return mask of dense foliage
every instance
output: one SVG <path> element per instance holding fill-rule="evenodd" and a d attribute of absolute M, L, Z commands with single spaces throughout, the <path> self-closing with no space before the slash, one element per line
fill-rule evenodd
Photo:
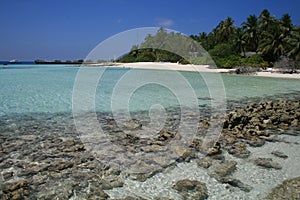
<path fill-rule="evenodd" d="M 299 63 L 300 59 L 300 27 L 293 25 L 290 15 L 284 14 L 281 18 L 277 19 L 265 8 L 258 17 L 255 15 L 251 15 L 238 27 L 234 25 L 234 21 L 231 17 L 227 17 L 224 21 L 222 21 L 209 33 L 202 32 L 197 35 L 191 35 L 190 38 L 199 43 L 210 55 L 219 67 L 230 67 L 243 66 L 264 67 L 273 66 L 275 62 L 286 59 Z M 203 55 L 205 54 L 203 50 L 195 49 L 197 45 L 193 44 L 190 40 L 184 40 L 182 36 L 178 33 L 168 33 L 162 27 L 154 36 L 148 35 L 140 46 L 134 46 L 129 54 L 122 57 L 117 61 L 124 62 L 157 61 L 179 62 L 184 63 L 191 62 L 194 56 L 189 55 L 183 56 L 179 49 L 183 51 L 191 53 L 195 52 L 199 54 L 200 63 L 204 61 Z M 294 66 L 300 66 L 298 64 Z"/>
<path fill-rule="evenodd" d="M 191 58 L 195 58 L 198 55 L 202 55 L 205 51 L 198 42 L 194 40 L 187 36 L 183 36 L 183 35 L 179 33 L 170 32 L 168 33 L 164 28 L 160 28 L 154 36 L 150 35 L 146 35 L 145 41 L 138 46 L 137 45 L 133 46 L 130 52 L 126 55 L 122 57 L 117 61 L 122 62 L 172 62 L 189 63 Z"/>
<path fill-rule="evenodd" d="M 222 67 L 249 66 L 265 67 L 272 66 L 277 61 L 286 58 L 299 62 L 300 58 L 300 27 L 293 25 L 290 15 L 284 14 L 281 18 L 277 19 L 267 10 L 265 8 L 258 17 L 255 15 L 251 15 L 241 24 L 241 28 L 234 25 L 234 21 L 231 17 L 227 17 L 225 20 L 220 22 L 217 27 L 212 30 L 209 34 L 201 33 L 198 35 L 192 35 L 191 37 L 199 42 L 210 54 L 218 65 Z"/>

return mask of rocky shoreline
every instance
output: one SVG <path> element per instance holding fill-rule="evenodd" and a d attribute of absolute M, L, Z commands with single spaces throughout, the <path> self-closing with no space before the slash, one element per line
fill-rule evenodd
<path fill-rule="evenodd" d="M 199 128 L 195 136 L 189 145 L 167 145 L 171 142 L 181 140 L 177 130 L 180 124 L 180 116 L 177 110 L 172 110 L 167 117 L 166 125 L 160 131 L 153 133 L 151 137 L 143 137 L 137 134 L 144 131 L 143 127 L 147 120 L 143 121 L 138 119 L 126 121 L 120 126 L 111 115 L 98 114 L 98 120 L 110 141 L 106 144 L 102 141 L 97 141 L 100 145 L 98 149 L 90 149 L 88 145 L 76 131 L 71 115 L 60 115 L 39 117 L 34 115 L 11 118 L 3 117 L 0 122 L 0 155 L 1 183 L 0 199 L 110 199 L 109 191 L 113 189 L 122 188 L 126 179 L 142 182 L 160 173 L 165 173 L 180 163 L 196 162 L 198 167 L 206 171 L 208 175 L 219 183 L 225 185 L 228 189 L 237 188 L 246 194 L 253 190 L 253 186 L 234 176 L 239 167 L 235 160 L 229 159 L 227 155 L 250 162 L 255 166 L 269 170 L 281 171 L 283 167 L 280 163 L 268 157 L 258 157 L 252 160 L 250 148 L 259 148 L 268 143 L 282 143 L 289 142 L 278 136 L 286 134 L 297 137 L 300 132 L 300 100 L 273 100 L 260 103 L 256 103 L 230 111 L 222 122 L 223 130 L 221 135 L 217 139 L 205 140 L 205 133 L 212 128 L 210 122 L 212 118 L 217 118 L 223 116 L 209 116 L 209 113 L 203 115 L 199 122 Z M 190 179 L 180 179 L 171 185 L 173 192 L 185 199 L 205 199 L 210 197 L 210 192 L 206 186 L 206 183 Z M 284 160 L 288 158 L 284 151 L 275 150 L 271 153 L 276 158 Z M 299 191 L 299 179 L 294 179 L 297 184 L 295 192 Z M 192 119 L 195 113 L 191 112 L 187 117 Z M 137 196 L 124 199 L 144 199 Z M 158 199 L 168 199 L 154 196 Z M 116 151 L 115 146 L 121 147 Z M 102 158 L 98 151 L 105 156 Z M 119 166 L 115 165 L 119 162 Z"/>
<path fill-rule="evenodd" d="M 300 199 L 300 195 L 299 191 L 300 187 L 300 177 L 296 177 L 298 178 L 289 179 L 284 181 L 272 190 L 264 199 L 265 200 L 282 199 L 282 200 L 295 199 Z"/>

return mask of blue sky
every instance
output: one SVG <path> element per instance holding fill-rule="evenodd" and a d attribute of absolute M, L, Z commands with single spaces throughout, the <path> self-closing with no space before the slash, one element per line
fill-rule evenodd
<path fill-rule="evenodd" d="M 9 60 L 13 59 L 26 60 L 44 59 L 49 60 L 59 59 L 64 60 L 71 60 L 83 58 L 98 44 L 109 37 L 124 31 L 135 28 L 161 26 L 181 32 L 188 35 L 203 32 L 209 32 L 222 20 L 229 16 L 235 20 L 235 24 L 238 26 L 251 14 L 259 15 L 262 10 L 266 8 L 279 19 L 285 12 L 291 15 L 294 24 L 300 24 L 300 0 L 206 0 L 208 1 L 197 0 L 93 0 L 0 0 L 0 6 L 1 10 L 0 15 L 0 60 Z"/>

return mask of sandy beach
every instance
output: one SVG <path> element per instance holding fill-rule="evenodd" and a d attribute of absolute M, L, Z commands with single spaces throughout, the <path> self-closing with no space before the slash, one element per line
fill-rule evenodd
<path fill-rule="evenodd" d="M 134 63 L 119 63 L 99 64 L 92 64 L 92 66 L 105 66 L 122 68 L 135 69 L 146 69 L 165 70 L 185 71 L 191 71 L 206 72 L 225 73 L 232 71 L 232 69 L 221 69 L 213 68 L 208 65 L 191 65 L 193 64 L 184 65 L 176 63 L 162 62 L 138 62 Z"/>
<path fill-rule="evenodd" d="M 285 78 L 300 79 L 300 74 L 285 74 L 273 72 L 267 71 L 265 72 L 257 72 L 256 76 L 266 77 L 279 78 Z"/>
<path fill-rule="evenodd" d="M 227 69 L 215 68 L 211 67 L 208 65 L 190 65 L 192 64 L 184 65 L 176 63 L 152 62 L 138 62 L 136 63 L 114 63 L 114 65 L 109 66 L 112 67 L 126 68 L 133 69 L 147 69 L 166 70 L 187 71 L 216 73 L 228 73 L 233 72 L 236 70 L 234 69 Z M 300 74 L 286 74 L 278 73 L 274 70 L 270 69 L 262 72 L 258 72 L 252 76 L 254 76 L 279 78 L 287 78 L 300 79 Z M 99 64 L 95 64 L 95 66 L 99 66 Z"/>
<path fill-rule="evenodd" d="M 208 65 L 194 65 L 188 64 L 190 65 L 184 65 L 176 63 L 166 63 L 144 62 L 141 62 L 137 63 L 127 63 L 120 65 L 126 68 L 145 69 L 150 69 L 167 70 L 186 71 L 192 71 L 205 72 L 209 72 L 226 73 L 231 71 L 228 69 L 219 69 L 213 68 Z"/>

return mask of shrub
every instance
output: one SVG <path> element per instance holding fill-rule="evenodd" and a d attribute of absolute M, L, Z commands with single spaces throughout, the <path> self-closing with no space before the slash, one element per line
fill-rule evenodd
<path fill-rule="evenodd" d="M 241 57 L 237 55 L 232 55 L 230 56 L 225 59 L 224 67 L 227 68 L 231 68 L 239 66 L 241 66 L 242 62 L 241 61 Z"/>
<path fill-rule="evenodd" d="M 209 50 L 209 52 L 210 56 L 214 58 L 214 59 L 217 58 L 224 58 L 234 54 L 234 51 L 233 53 L 231 45 L 222 43 L 223 44 L 220 44 L 216 45 L 213 49 Z"/>
<path fill-rule="evenodd" d="M 156 60 L 155 56 L 151 53 L 144 53 L 140 54 L 136 59 L 136 62 L 154 62 Z"/>
<path fill-rule="evenodd" d="M 245 66 L 257 67 L 261 67 L 265 66 L 264 60 L 263 59 L 261 55 L 257 54 L 255 55 L 254 55 L 248 58 L 243 58 L 242 61 L 242 65 Z"/>
<path fill-rule="evenodd" d="M 231 55 L 225 58 L 217 58 L 214 60 L 216 64 L 218 67 L 227 68 L 233 68 L 239 66 L 241 66 L 242 62 L 241 57 L 237 55 Z"/>
<path fill-rule="evenodd" d="M 125 55 L 118 60 L 118 62 L 128 63 L 135 62 L 136 62 L 136 58 L 132 55 L 131 54 L 127 54 Z"/>

